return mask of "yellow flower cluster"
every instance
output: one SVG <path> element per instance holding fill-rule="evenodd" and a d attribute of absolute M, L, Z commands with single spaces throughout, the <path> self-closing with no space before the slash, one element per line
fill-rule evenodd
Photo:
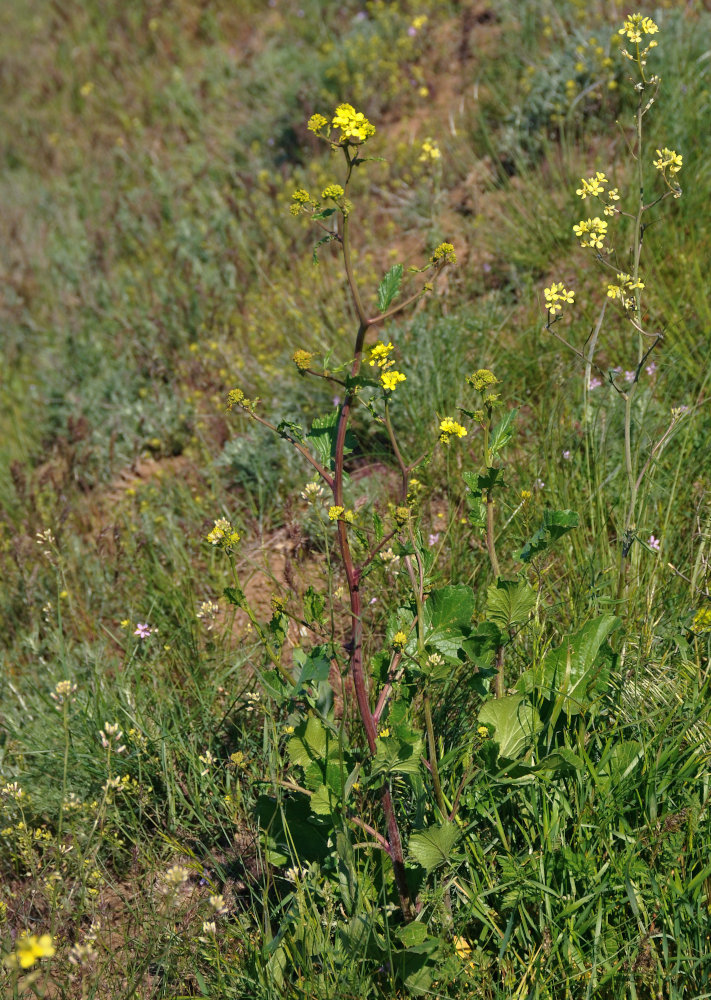
<path fill-rule="evenodd" d="M 388 360 L 388 356 L 394 349 L 392 342 L 388 342 L 387 344 L 379 343 L 372 348 L 370 354 L 370 365 L 371 367 L 376 365 L 381 368 L 389 368 L 394 362 Z"/>
<path fill-rule="evenodd" d="M 481 369 L 467 377 L 467 382 L 477 391 L 482 392 L 490 386 L 497 384 L 499 381 L 491 371 L 487 369 Z"/>
<path fill-rule="evenodd" d="M 340 145 L 359 144 L 375 134 L 375 128 L 362 112 L 356 112 L 352 105 L 345 103 L 337 106 L 332 122 L 332 127 L 341 129 L 341 135 L 339 141 Z"/>
<path fill-rule="evenodd" d="M 37 960 L 41 958 L 54 956 L 56 950 L 52 938 L 48 933 L 38 937 L 33 935 L 24 934 L 18 938 L 15 947 L 15 952 L 4 959 L 4 964 L 9 968 L 17 968 L 26 969 L 34 965 Z"/>
<path fill-rule="evenodd" d="M 205 539 L 214 546 L 218 546 L 226 550 L 230 549 L 239 542 L 240 536 L 227 519 L 221 518 L 214 521 L 214 526 Z"/>
<path fill-rule="evenodd" d="M 573 227 L 574 234 L 579 237 L 581 241 L 581 247 L 591 247 L 597 249 L 602 249 L 604 240 L 607 235 L 608 222 L 604 220 L 597 217 L 592 219 L 582 220 Z"/>
<path fill-rule="evenodd" d="M 437 143 L 430 138 L 427 138 L 422 144 L 421 153 L 418 159 L 421 162 L 427 162 L 436 161 L 441 158 L 441 152 Z"/>
<path fill-rule="evenodd" d="M 598 171 L 595 176 L 588 179 L 581 179 L 581 188 L 577 189 L 576 193 L 584 200 L 588 195 L 593 196 L 598 196 L 604 193 L 604 186 L 609 183 L 605 174 Z"/>
<path fill-rule="evenodd" d="M 314 133 L 318 133 L 328 124 L 328 120 L 321 114 L 314 114 L 308 119 L 307 128 Z"/>
<path fill-rule="evenodd" d="M 294 353 L 292 359 L 294 363 L 299 371 L 307 371 L 311 364 L 312 358 L 312 354 L 302 349 L 297 349 Z"/>
<path fill-rule="evenodd" d="M 448 444 L 452 436 L 461 438 L 467 435 L 467 429 L 451 418 L 443 418 L 440 423 L 440 442 L 444 444 Z"/>
<path fill-rule="evenodd" d="M 353 523 L 354 517 L 353 512 L 340 505 L 334 505 L 329 508 L 328 516 L 331 521 L 343 520 L 349 523 Z"/>
<path fill-rule="evenodd" d="M 608 284 L 607 289 L 607 296 L 612 299 L 619 299 L 622 303 L 625 309 L 631 309 L 634 305 L 634 299 L 628 294 L 638 288 L 641 289 L 645 287 L 645 283 L 639 280 L 635 280 L 628 274 L 621 272 L 617 275 L 619 284 Z"/>
<path fill-rule="evenodd" d="M 330 184 L 322 192 L 322 198 L 326 199 L 330 198 L 337 201 L 338 199 L 342 198 L 344 194 L 344 190 L 342 186 L 338 184 Z"/>
<path fill-rule="evenodd" d="M 681 170 L 683 157 L 675 151 L 665 147 L 665 148 L 656 150 L 658 159 L 653 161 L 653 165 L 659 170 L 666 174 L 667 170 L 672 176 L 676 174 Z"/>
<path fill-rule="evenodd" d="M 394 649 L 401 651 L 405 646 L 407 642 L 407 635 L 403 631 L 399 631 L 394 634 L 392 641 L 392 645 Z"/>
<path fill-rule="evenodd" d="M 290 207 L 290 211 L 292 215 L 296 216 L 303 213 L 316 204 L 307 191 L 303 189 L 296 189 L 292 195 L 292 203 Z"/>
<path fill-rule="evenodd" d="M 551 315 L 555 315 L 555 313 L 561 311 L 563 303 L 573 304 L 575 291 L 565 289 L 562 282 L 557 283 L 553 282 L 551 286 L 544 289 L 544 293 L 546 301 L 546 308 Z"/>
<path fill-rule="evenodd" d="M 629 15 L 623 23 L 623 27 L 619 29 L 618 34 L 627 37 L 632 43 L 639 44 L 642 40 L 642 35 L 652 35 L 658 32 L 658 26 L 651 18 L 644 16 L 640 13 Z"/>
<path fill-rule="evenodd" d="M 451 243 L 443 242 L 436 247 L 430 258 L 430 262 L 434 264 L 456 264 L 457 259 L 454 247 Z"/>
<path fill-rule="evenodd" d="M 384 389 L 391 392 L 395 389 L 398 384 L 406 380 L 406 375 L 394 370 L 381 373 L 381 382 Z"/>
<path fill-rule="evenodd" d="M 229 391 L 227 398 L 227 410 L 231 410 L 234 406 L 238 406 L 252 413 L 260 399 L 257 398 L 251 399 L 247 398 L 241 389 L 236 388 Z"/>

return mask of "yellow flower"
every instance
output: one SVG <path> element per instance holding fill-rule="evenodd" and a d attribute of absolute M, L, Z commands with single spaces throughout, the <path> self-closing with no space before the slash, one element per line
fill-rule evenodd
<path fill-rule="evenodd" d="M 557 283 L 553 282 L 551 286 L 544 289 L 544 293 L 546 301 L 546 307 L 549 313 L 553 315 L 562 309 L 561 303 L 573 304 L 575 292 L 571 290 L 566 290 L 561 282 Z"/>
<path fill-rule="evenodd" d="M 655 22 L 650 18 L 638 13 L 630 15 L 623 23 L 623 27 L 618 30 L 618 34 L 627 37 L 632 43 L 639 44 L 642 40 L 642 34 L 651 35 L 657 33 L 659 29 Z"/>
<path fill-rule="evenodd" d="M 328 514 L 329 520 L 335 521 L 339 519 L 344 513 L 345 508 L 340 505 L 334 505 L 329 508 Z"/>
<path fill-rule="evenodd" d="M 581 247 L 589 247 L 600 249 L 603 247 L 603 242 L 607 235 L 608 222 L 603 219 L 596 217 L 592 219 L 582 220 L 572 228 L 575 234 L 581 239 Z"/>
<path fill-rule="evenodd" d="M 82 97 L 87 97 L 91 94 L 94 89 L 94 83 L 90 81 L 84 83 L 80 89 L 80 93 Z"/>
<path fill-rule="evenodd" d="M 581 188 L 577 189 L 576 193 L 584 200 L 588 195 L 593 196 L 598 196 L 604 192 L 604 186 L 609 183 L 608 179 L 604 173 L 598 171 L 595 176 L 588 179 L 581 179 Z"/>
<path fill-rule="evenodd" d="M 691 627 L 693 632 L 702 633 L 711 631 L 711 605 L 706 606 L 698 609 L 693 619 Z"/>
<path fill-rule="evenodd" d="M 394 634 L 392 641 L 392 645 L 394 649 L 399 650 L 403 650 L 407 642 L 407 634 L 403 631 L 399 631 Z"/>
<path fill-rule="evenodd" d="M 385 390 L 389 391 L 393 391 L 399 383 L 406 380 L 406 376 L 400 372 L 394 371 L 389 371 L 381 374 L 381 382 Z"/>
<path fill-rule="evenodd" d="M 15 953 L 6 957 L 4 961 L 8 968 L 18 968 L 26 969 L 31 967 L 40 958 L 54 956 L 56 950 L 54 946 L 52 938 L 49 934 L 39 936 L 24 934 L 17 941 L 15 947 Z"/>
<path fill-rule="evenodd" d="M 375 133 L 375 128 L 362 112 L 358 112 L 349 104 L 341 104 L 336 109 L 332 122 L 333 127 L 341 129 L 340 145 L 357 144 L 365 141 Z"/>
<path fill-rule="evenodd" d="M 312 358 L 312 354 L 302 349 L 297 349 L 294 353 L 292 359 L 299 371 L 305 371 L 309 369 Z"/>
<path fill-rule="evenodd" d="M 307 124 L 307 128 L 312 132 L 317 133 L 322 130 L 322 128 L 328 124 L 328 120 L 322 115 L 317 113 L 310 117 Z"/>
<path fill-rule="evenodd" d="M 392 363 L 388 361 L 388 356 L 394 349 L 393 344 L 389 342 L 388 344 L 377 343 L 371 350 L 370 355 L 370 366 L 387 367 Z"/>
<path fill-rule="evenodd" d="M 480 737 L 484 738 L 488 738 L 489 734 L 488 728 L 482 725 L 478 727 L 477 732 Z"/>
<path fill-rule="evenodd" d="M 675 151 L 665 147 L 661 150 L 657 148 L 656 152 L 659 159 L 653 161 L 653 165 L 665 174 L 667 170 L 672 175 L 678 173 L 682 167 L 682 155 L 675 152 Z"/>
<path fill-rule="evenodd" d="M 456 936 L 453 940 L 456 954 L 463 960 L 466 960 L 470 958 L 472 949 L 470 944 L 464 937 Z"/>
<path fill-rule="evenodd" d="M 418 159 L 421 162 L 426 162 L 439 160 L 441 157 L 441 152 L 437 143 L 429 138 L 422 143 L 422 151 Z"/>
<path fill-rule="evenodd" d="M 498 384 L 499 381 L 491 371 L 487 369 L 481 369 L 467 377 L 467 382 L 476 390 L 482 392 L 488 387 L 492 385 Z"/>
<path fill-rule="evenodd" d="M 444 444 L 448 444 L 451 437 L 454 436 L 461 438 L 467 435 L 467 430 L 460 424 L 451 418 L 443 418 L 440 423 L 440 441 Z"/>
<path fill-rule="evenodd" d="M 227 519 L 221 518 L 214 521 L 214 526 L 205 539 L 214 546 L 218 546 L 224 549 L 229 549 L 236 544 L 240 540 L 240 536 Z"/>
<path fill-rule="evenodd" d="M 456 255 L 453 244 L 447 242 L 443 242 L 436 247 L 430 258 L 430 262 L 435 264 L 439 263 L 444 264 L 456 264 Z"/>
<path fill-rule="evenodd" d="M 390 733 L 390 732 L 389 728 L 385 727 L 385 728 L 381 729 L 379 733 L 380 738 L 385 739 L 389 737 Z"/>

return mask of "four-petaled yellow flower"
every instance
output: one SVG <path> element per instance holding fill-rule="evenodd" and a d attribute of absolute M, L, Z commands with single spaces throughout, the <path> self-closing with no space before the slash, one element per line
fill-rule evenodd
<path fill-rule="evenodd" d="M 608 225 L 607 221 L 598 217 L 592 219 L 582 220 L 573 227 L 574 234 L 579 237 L 581 241 L 581 247 L 591 247 L 597 249 L 602 249 L 604 240 L 607 235 L 607 229 Z"/>
<path fill-rule="evenodd" d="M 653 161 L 653 165 L 658 169 L 664 173 L 669 172 L 672 176 L 681 170 L 683 157 L 675 151 L 665 147 L 665 148 L 656 150 L 658 159 Z"/>
<path fill-rule="evenodd" d="M 553 282 L 551 286 L 544 289 L 544 294 L 546 301 L 546 307 L 549 313 L 552 315 L 562 310 L 562 303 L 572 304 L 574 301 L 575 291 L 565 289 L 562 282 L 557 283 Z"/>
<path fill-rule="evenodd" d="M 54 956 L 56 950 L 52 938 L 48 933 L 38 937 L 34 935 L 24 934 L 17 939 L 14 953 L 6 957 L 4 961 L 7 967 L 26 969 L 34 965 L 37 960 L 41 958 Z"/>
<path fill-rule="evenodd" d="M 576 194 L 580 196 L 583 200 L 588 196 L 598 196 L 604 193 L 604 186 L 609 183 L 608 179 L 604 173 L 598 171 L 595 176 L 588 179 L 581 178 L 581 188 L 576 189 Z"/>
<path fill-rule="evenodd" d="M 375 133 L 375 128 L 362 112 L 356 112 L 352 105 L 345 103 L 337 106 L 332 122 L 332 126 L 341 130 L 340 145 L 359 144 L 365 141 Z"/>
<path fill-rule="evenodd" d="M 448 444 L 452 435 L 460 438 L 466 436 L 467 432 L 466 428 L 451 418 L 443 418 L 440 423 L 440 441 L 444 444 Z"/>
<path fill-rule="evenodd" d="M 383 388 L 388 391 L 392 391 L 396 388 L 397 384 L 406 380 L 406 376 L 398 371 L 390 371 L 381 373 L 381 381 Z"/>
<path fill-rule="evenodd" d="M 642 34 L 651 35 L 657 33 L 659 29 L 656 23 L 650 18 L 638 13 L 630 15 L 623 23 L 623 27 L 619 29 L 618 34 L 625 36 L 633 43 L 638 44 L 642 41 Z"/>

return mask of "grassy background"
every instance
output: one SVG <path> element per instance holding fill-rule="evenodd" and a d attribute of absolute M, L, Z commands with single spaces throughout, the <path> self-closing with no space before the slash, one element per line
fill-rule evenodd
<path fill-rule="evenodd" d="M 287 212 L 293 187 L 316 189 L 340 178 L 304 126 L 309 114 L 351 100 L 378 125 L 371 155 L 383 156 L 356 185 L 356 267 L 369 295 L 392 262 L 416 265 L 444 238 L 456 244 L 460 265 L 423 309 L 387 331 L 401 351 L 409 381 L 392 414 L 407 455 L 428 447 L 441 415 L 454 412 L 466 372 L 488 366 L 502 379 L 506 402 L 520 407 L 508 519 L 521 489 L 533 489 L 531 524 L 545 506 L 577 509 L 582 523 L 545 566 L 547 615 L 523 634 L 509 665 L 511 680 L 549 644 L 611 604 L 624 483 L 620 405 L 611 390 L 596 390 L 584 425 L 584 380 L 578 361 L 542 329 L 542 287 L 557 279 L 578 291 L 570 338 L 582 346 L 604 298 L 602 278 L 572 239 L 578 178 L 603 169 L 624 189 L 632 183 L 622 130 L 631 110 L 614 31 L 627 9 L 603 3 L 282 2 L 44 3 L 22 0 L 0 10 L 0 303 L 4 350 L 0 389 L 0 780 L 20 783 L 26 796 L 2 796 L 2 933 L 7 951 L 19 929 L 59 938 L 50 995 L 104 997 L 406 995 L 373 932 L 365 887 L 346 920 L 315 869 L 294 884 L 264 856 L 253 818 L 262 780 L 283 776 L 281 718 L 249 701 L 261 655 L 246 626 L 221 604 L 214 623 L 196 617 L 202 601 L 219 601 L 229 570 L 203 540 L 215 517 L 230 517 L 244 536 L 239 572 L 265 607 L 296 565 L 306 580 L 320 578 L 329 548 L 298 497 L 308 474 L 284 443 L 224 412 L 225 392 L 237 383 L 260 396 L 272 418 L 307 421 L 332 406 L 331 391 L 304 382 L 288 361 L 297 346 L 348 359 L 354 323 L 338 262 L 327 248 L 311 263 L 312 232 Z M 640 511 L 639 536 L 661 538 L 661 552 L 641 554 L 639 585 L 626 608 L 623 662 L 608 720 L 579 738 L 590 767 L 557 783 L 502 786 L 482 770 L 467 792 L 467 827 L 460 868 L 427 890 L 424 915 L 447 942 L 434 996 L 710 996 L 709 942 L 707 644 L 688 627 L 707 597 L 709 521 L 708 292 L 711 102 L 710 15 L 700 2 L 658 7 L 660 95 L 650 118 L 650 143 L 683 151 L 682 200 L 667 203 L 645 238 L 647 309 L 666 336 L 634 416 L 639 442 L 654 442 L 674 405 L 691 409 L 656 466 Z M 488 568 L 465 523 L 457 462 L 439 457 L 425 469 L 424 531 L 440 534 L 433 550 L 440 579 L 473 582 L 484 606 Z M 378 501 L 393 464 L 383 439 L 361 435 L 355 498 Z M 464 746 L 479 695 L 462 687 L 462 708 L 440 710 L 445 753 Z M 612 321 L 599 353 L 604 365 L 633 366 L 628 326 Z M 110 776 L 97 733 L 106 721 L 119 721 L 127 747 Z M 217 940 L 201 930 L 211 891 L 227 896 Z M 501 540 L 506 573 L 529 525 L 514 517 Z M 66 718 L 49 697 L 57 682 L 71 677 L 79 689 Z M 180 861 L 192 874 L 173 899 L 162 891 L 164 870 Z M 69 962 L 69 947 L 95 933 L 95 956 L 81 966 Z M 442 163 L 431 173 L 418 160 L 427 136 L 440 143 Z M 460 935 L 471 941 L 473 965 L 457 957 L 451 942 Z M 613 748 L 621 741 L 638 748 L 623 768 Z M 374 596 L 399 586 L 384 573 L 372 581 Z M 448 927 L 443 899 L 454 891 L 456 924 Z M 158 629 L 146 642 L 132 635 L 138 621 Z M 359 872 L 382 894 L 376 864 Z M 76 801 L 57 828 L 60 803 L 71 792 Z M 39 545 L 35 534 L 51 527 L 57 545 Z M 126 779 L 119 790 L 103 787 L 114 774 Z"/>

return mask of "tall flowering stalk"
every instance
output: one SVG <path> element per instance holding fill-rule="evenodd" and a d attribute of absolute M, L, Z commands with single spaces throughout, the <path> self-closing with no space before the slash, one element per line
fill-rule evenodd
<path fill-rule="evenodd" d="M 310 117 L 307 128 L 344 159 L 344 182 L 326 185 L 318 199 L 302 188 L 293 192 L 290 211 L 296 216 L 307 215 L 324 233 L 316 246 L 337 242 L 357 320 L 352 357 L 343 378 L 328 369 L 315 370 L 312 353 L 299 348 L 292 357 L 299 373 L 324 378 L 338 387 L 343 396 L 335 427 L 330 462 L 316 459 L 293 424 L 274 425 L 256 412 L 258 400 L 247 399 L 239 388 L 230 393 L 229 402 L 291 442 L 309 462 L 332 495 L 327 518 L 335 524 L 340 555 L 349 594 L 350 632 L 347 647 L 350 675 L 369 752 L 374 758 L 383 735 L 378 723 L 394 685 L 386 684 L 372 709 L 363 656 L 363 600 L 361 588 L 367 570 L 397 533 L 408 529 L 413 543 L 409 494 L 412 472 L 424 456 L 409 464 L 403 457 L 394 434 L 389 409 L 392 395 L 407 377 L 395 368 L 392 343 L 377 343 L 369 349 L 369 367 L 375 369 L 373 375 L 363 368 L 367 336 L 414 303 L 434 286 L 426 281 L 415 292 L 393 306 L 399 294 L 403 268 L 400 264 L 391 269 L 378 290 L 378 313 L 368 312 L 353 268 L 351 222 L 353 207 L 349 196 L 356 169 L 368 161 L 361 155 L 363 146 L 376 132 L 371 122 L 349 104 L 338 105 L 330 119 L 318 113 Z M 401 472 L 398 505 L 394 509 L 394 528 L 374 541 L 359 564 L 354 557 L 351 536 L 356 515 L 347 506 L 344 490 L 347 435 L 356 399 L 363 385 L 375 387 L 383 398 L 382 418 Z M 353 821 L 372 834 L 390 857 L 404 920 L 412 919 L 412 905 L 406 877 L 402 839 L 388 782 L 381 795 L 387 830 L 386 838 L 354 816 Z M 424 706 L 429 747 L 429 767 L 440 812 L 446 811 L 439 780 L 430 701 L 425 693 Z M 420 657 L 426 657 L 422 635 L 422 610 L 424 603 L 424 571 L 420 560 L 416 565 L 407 557 L 418 612 Z M 441 243 L 418 272 L 433 271 L 435 275 L 457 260 L 452 243 Z M 467 432 L 452 419 L 442 420 L 440 439 L 445 442 Z M 393 641 L 393 666 L 399 662 L 407 636 L 399 632 Z M 292 679 L 261 630 L 259 635 L 266 640 L 267 652 L 286 679 Z"/>
<path fill-rule="evenodd" d="M 635 162 L 635 178 L 638 197 L 634 212 L 621 210 L 619 189 L 611 186 L 606 174 L 599 171 L 593 176 L 583 179 L 576 193 L 584 201 L 589 198 L 603 211 L 580 221 L 572 228 L 582 247 L 591 249 L 602 266 L 613 273 L 607 287 L 607 301 L 616 305 L 635 331 L 635 367 L 623 373 L 621 369 L 604 370 L 593 360 L 597 339 L 604 316 L 603 309 L 587 355 L 573 347 L 554 327 L 563 306 L 572 303 L 574 293 L 566 291 L 561 283 L 554 283 L 545 290 L 548 329 L 586 363 L 585 392 L 607 381 L 624 401 L 624 449 L 627 495 L 620 537 L 621 541 L 617 580 L 617 599 L 622 600 L 627 594 L 629 558 L 636 538 L 636 521 L 640 491 L 644 478 L 669 438 L 683 412 L 674 410 L 669 425 L 644 459 L 633 451 L 632 410 L 642 373 L 648 368 L 647 361 L 662 339 L 662 334 L 645 329 L 641 296 L 646 285 L 642 279 L 641 260 L 646 223 L 645 215 L 667 197 L 679 198 L 682 192 L 675 178 L 682 166 L 683 157 L 669 148 L 657 149 L 652 164 L 661 176 L 665 189 L 649 201 L 645 201 L 645 171 L 644 120 L 655 102 L 660 83 L 659 75 L 647 75 L 647 61 L 649 54 L 659 43 L 652 37 L 658 33 L 658 26 L 650 17 L 637 13 L 628 16 L 618 33 L 628 43 L 620 52 L 632 65 L 631 81 L 638 98 L 634 121 L 634 143 L 629 147 Z M 614 248 L 609 245 L 608 220 L 621 215 L 633 220 L 632 263 L 630 274 L 617 266 Z M 590 376 L 593 367 L 601 378 Z"/>

